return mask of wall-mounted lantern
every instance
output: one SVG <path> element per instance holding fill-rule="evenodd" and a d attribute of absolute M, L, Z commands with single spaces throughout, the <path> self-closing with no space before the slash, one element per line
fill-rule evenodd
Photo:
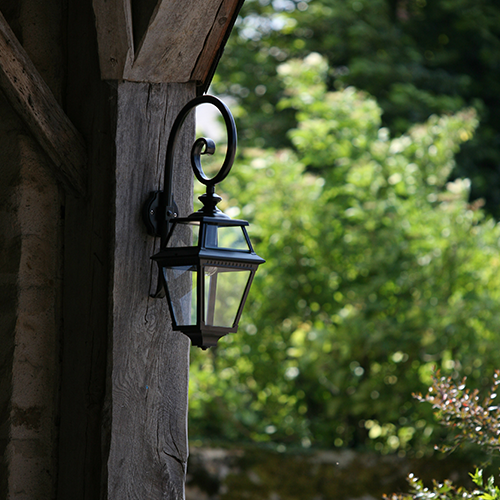
<path fill-rule="evenodd" d="M 158 264 L 159 279 L 158 290 L 154 297 L 167 297 L 174 330 L 183 332 L 191 339 L 192 344 L 204 348 L 215 346 L 219 338 L 229 333 L 236 332 L 244 305 L 257 268 L 265 261 L 254 252 L 246 230 L 247 221 L 231 219 L 215 206 L 222 199 L 214 192 L 214 187 L 228 175 L 234 160 L 237 142 L 236 129 L 233 117 L 223 102 L 212 96 L 202 96 L 192 100 L 181 110 L 174 123 L 167 146 L 164 190 L 152 193 L 144 208 L 144 219 L 149 233 L 161 237 L 160 251 L 151 258 Z M 172 198 L 172 184 L 174 148 L 180 128 L 191 110 L 204 102 L 216 106 L 222 114 L 227 128 L 228 144 L 225 160 L 219 172 L 212 178 L 205 176 L 199 155 L 215 153 L 215 145 L 212 140 L 203 138 L 196 140 L 191 151 L 191 163 L 196 178 L 206 186 L 206 194 L 199 197 L 204 206 L 198 211 L 184 218 L 178 218 L 176 208 Z"/>

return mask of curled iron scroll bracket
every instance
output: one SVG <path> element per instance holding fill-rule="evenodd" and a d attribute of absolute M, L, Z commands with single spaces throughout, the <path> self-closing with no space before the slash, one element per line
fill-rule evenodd
<path fill-rule="evenodd" d="M 167 150 L 165 166 L 165 180 L 172 176 L 175 146 L 181 127 L 191 110 L 202 104 L 212 104 L 218 109 L 224 120 L 226 126 L 227 136 L 227 152 L 222 166 L 217 174 L 211 178 L 207 177 L 203 170 L 201 163 L 201 155 L 206 154 L 213 154 L 215 151 L 215 144 L 211 139 L 201 138 L 196 140 L 191 150 L 191 165 L 196 178 L 203 184 L 207 186 L 214 186 L 219 183 L 227 176 L 231 169 L 235 158 L 237 145 L 237 134 L 234 119 L 229 109 L 221 100 L 214 96 L 209 95 L 205 95 L 196 98 L 187 103 L 181 111 L 174 122 L 167 146 Z"/>
<path fill-rule="evenodd" d="M 215 199 L 214 186 L 224 180 L 231 170 L 235 158 L 237 146 L 237 134 L 234 119 L 228 107 L 217 97 L 209 95 L 203 95 L 190 101 L 181 109 L 174 122 L 168 139 L 165 164 L 164 187 L 163 191 L 151 192 L 143 210 L 143 218 L 150 235 L 159 236 L 165 241 L 169 226 L 169 221 L 178 215 L 177 208 L 173 199 L 173 178 L 175 147 L 183 124 L 191 111 L 202 104 L 211 104 L 218 109 L 224 120 L 227 136 L 227 150 L 224 161 L 217 174 L 211 178 L 206 175 L 201 164 L 201 155 L 212 155 L 215 151 L 215 144 L 213 140 L 206 138 L 198 138 L 192 146 L 190 158 L 193 171 L 199 182 L 207 186 L 207 196 Z"/>

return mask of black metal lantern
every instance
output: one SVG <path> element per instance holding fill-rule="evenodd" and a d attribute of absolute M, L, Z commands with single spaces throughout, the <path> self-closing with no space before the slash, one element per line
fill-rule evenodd
<path fill-rule="evenodd" d="M 167 296 L 174 330 L 181 331 L 189 337 L 194 345 L 204 348 L 215 346 L 219 338 L 229 333 L 236 332 L 244 305 L 257 268 L 265 261 L 255 254 L 246 230 L 247 221 L 232 219 L 218 209 L 216 205 L 221 199 L 214 191 L 214 186 L 225 178 L 232 167 L 236 148 L 236 130 L 233 117 L 223 102 L 212 96 L 202 96 L 191 101 L 182 109 L 173 125 L 167 148 L 165 187 L 163 192 L 152 193 L 145 207 L 145 220 L 150 232 L 162 236 L 160 251 L 151 258 L 158 264 L 159 276 L 159 287 L 155 297 Z M 217 175 L 210 179 L 204 173 L 201 165 L 200 154 L 213 154 L 216 145 L 209 139 L 201 138 L 195 142 L 191 151 L 191 162 L 196 178 L 207 187 L 207 192 L 198 199 L 204 204 L 200 210 L 184 218 L 177 218 L 171 195 L 171 176 L 174 147 L 179 130 L 188 114 L 193 108 L 204 103 L 214 104 L 219 110 L 225 121 L 228 134 L 228 149 L 224 163 Z M 171 225 L 167 235 L 166 227 Z"/>

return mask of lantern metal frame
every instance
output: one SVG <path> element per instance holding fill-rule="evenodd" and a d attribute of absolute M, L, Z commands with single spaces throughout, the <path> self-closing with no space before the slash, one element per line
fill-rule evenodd
<path fill-rule="evenodd" d="M 158 288 L 153 297 L 158 298 L 166 297 L 171 315 L 173 330 L 180 331 L 189 337 L 194 345 L 204 348 L 215 346 L 220 337 L 236 331 L 257 267 L 265 261 L 255 253 L 246 229 L 248 222 L 243 220 L 231 219 L 216 206 L 222 198 L 215 194 L 215 185 L 221 182 L 229 173 L 234 161 L 237 143 L 236 127 L 231 113 L 225 104 L 214 96 L 206 95 L 194 99 L 185 105 L 175 120 L 168 140 L 165 167 L 164 190 L 152 192 L 143 209 L 143 218 L 149 233 L 160 238 L 160 251 L 151 257 L 158 265 Z M 201 163 L 201 155 L 215 153 L 215 143 L 211 139 L 201 138 L 196 140 L 191 150 L 191 165 L 196 178 L 207 187 L 206 193 L 199 198 L 203 205 L 199 211 L 183 218 L 177 218 L 177 208 L 173 200 L 172 191 L 173 161 L 176 141 L 183 123 L 191 111 L 198 106 L 207 103 L 217 107 L 223 117 L 227 131 L 228 145 L 223 165 L 214 177 L 210 178 L 204 173 Z M 215 285 L 212 299 L 206 297 L 205 271 L 209 267 L 214 273 L 248 271 L 248 278 L 241 295 L 234 319 L 230 325 L 216 325 L 207 309 L 206 301 L 212 300 L 212 308 L 215 308 Z M 167 277 L 168 269 L 182 269 L 196 272 L 196 290 L 191 290 L 192 294 L 196 293 L 196 320 L 184 325 L 177 316 L 174 305 L 176 298 Z M 245 245 L 245 249 L 219 247 L 215 236 L 221 228 L 240 227 Z M 186 227 L 199 227 L 198 240 L 196 244 L 189 243 L 183 246 L 172 246 L 176 235 L 176 228 Z"/>

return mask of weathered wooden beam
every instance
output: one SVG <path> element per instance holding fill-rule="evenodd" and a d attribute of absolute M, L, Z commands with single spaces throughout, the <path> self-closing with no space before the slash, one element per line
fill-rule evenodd
<path fill-rule="evenodd" d="M 203 91 L 207 89 L 223 51 L 223 50 L 244 0 L 223 0 L 216 17 L 216 21 L 208 34 L 204 44 L 203 49 L 197 61 L 190 78 L 193 81 L 199 82 L 203 88 Z"/>
<path fill-rule="evenodd" d="M 111 301 L 111 380 L 109 398 L 111 428 L 109 457 L 107 461 L 108 499 L 180 500 L 184 498 L 184 486 L 188 452 L 186 419 L 187 413 L 188 375 L 190 342 L 182 333 L 172 331 L 166 301 L 149 297 L 156 285 L 150 256 L 157 251 L 158 241 L 146 234 L 140 215 L 141 208 L 149 192 L 162 185 L 162 181 L 168 135 L 178 112 L 195 94 L 195 84 L 155 84 L 123 82 L 117 84 L 115 191 L 114 209 L 115 217 Z M 189 157 L 194 138 L 195 127 L 193 113 L 183 125 L 176 149 L 174 169 L 174 196 L 182 216 L 192 212 L 192 193 L 193 177 Z"/>
<path fill-rule="evenodd" d="M 137 49 L 134 63 L 132 67 L 126 69 L 125 78 L 134 80 L 184 82 L 190 81 L 192 70 L 199 56 L 203 49 L 204 43 L 215 21 L 222 0 L 205 0 L 201 2 L 197 0 L 160 0 L 157 5 L 141 43 Z"/>
<path fill-rule="evenodd" d="M 99 55 L 101 74 L 101 78 L 105 80 L 119 80 L 123 79 L 125 67 L 129 67 L 133 64 L 134 54 L 134 49 L 131 4 L 130 0 L 93 0 L 93 6 L 96 22 Z"/>
<path fill-rule="evenodd" d="M 52 161 L 47 163 L 52 169 L 53 174 L 59 179 L 67 190 L 76 196 L 84 194 L 86 185 L 85 176 L 85 170 L 87 158 L 85 145 L 83 139 L 66 115 L 10 28 L 2 14 L 0 12 L 0 88 L 26 124 L 33 135 Z"/>
<path fill-rule="evenodd" d="M 132 0 L 93 0 L 98 35 L 101 77 L 105 79 L 160 83 L 195 81 L 205 91 L 209 84 L 242 4 L 244 0 L 158 0 L 154 7 L 154 0 L 131 3 Z"/>
<path fill-rule="evenodd" d="M 64 251 L 64 312 L 59 466 L 58 477 L 58 500 L 132 499 L 163 500 L 182 500 L 187 456 L 187 402 L 189 339 L 171 330 L 167 301 L 148 297 L 155 284 L 150 256 L 156 253 L 159 242 L 147 235 L 141 217 L 141 208 L 151 190 L 161 189 L 167 141 L 174 120 L 180 110 L 195 94 L 195 84 L 154 84 L 120 81 L 109 84 L 101 81 L 95 36 L 92 27 L 95 20 L 89 1 L 68 0 L 68 64 L 67 109 L 89 142 L 89 178 L 88 197 L 66 200 Z M 182 215 L 192 211 L 193 175 L 188 154 L 194 140 L 194 121 L 194 117 L 185 122 L 176 149 L 182 156 L 174 165 L 174 197 Z M 86 104 L 81 106 L 82 94 Z"/>

